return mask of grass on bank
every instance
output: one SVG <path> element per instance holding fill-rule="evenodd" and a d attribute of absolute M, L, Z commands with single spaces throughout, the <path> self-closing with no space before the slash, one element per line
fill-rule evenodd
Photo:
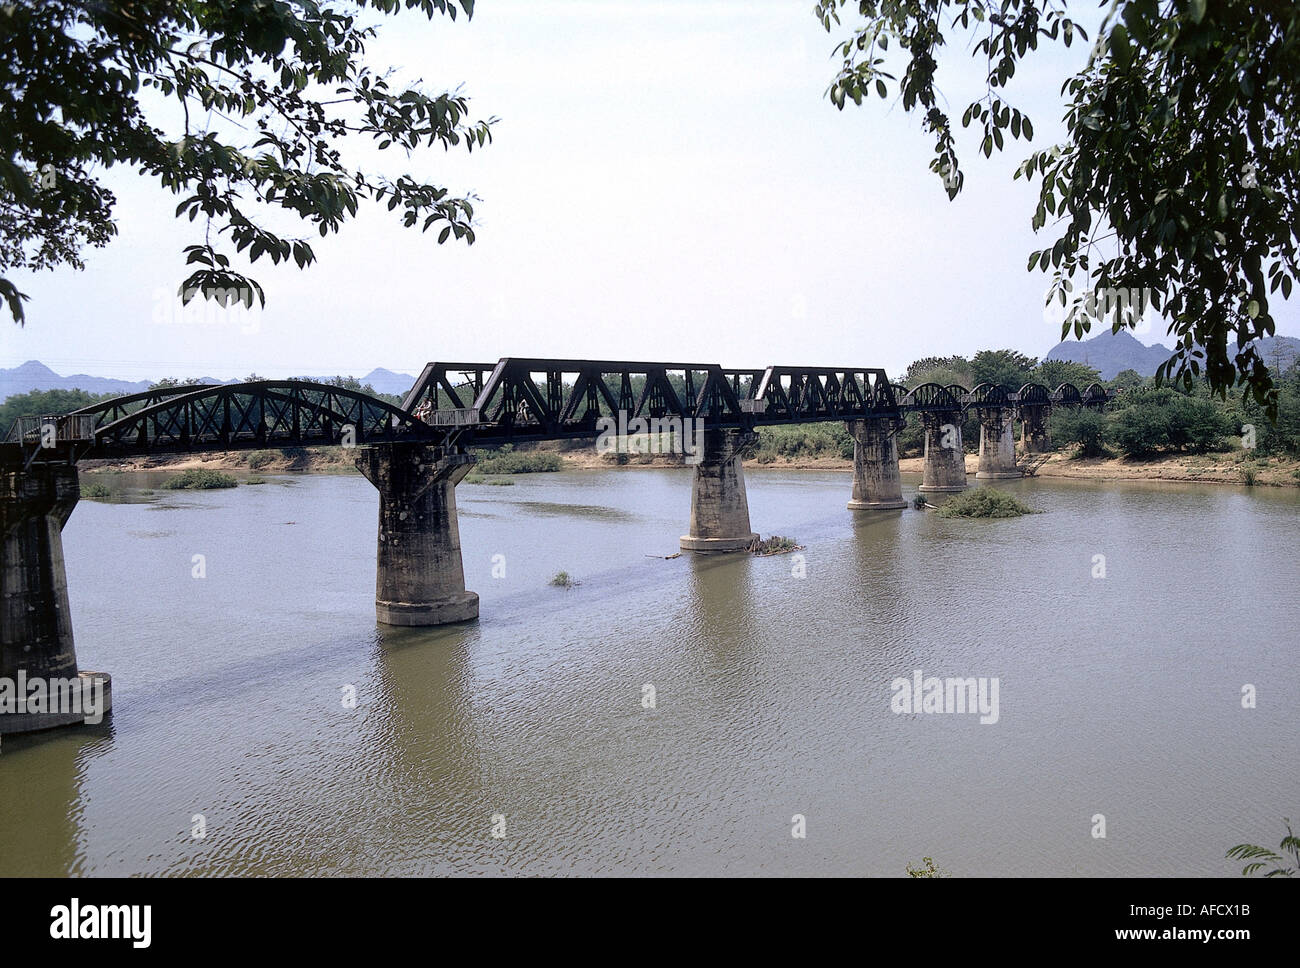
<path fill-rule="evenodd" d="M 1010 518 L 1039 512 L 1035 509 L 1021 502 L 1011 495 L 991 487 L 979 487 L 958 494 L 947 501 L 936 510 L 939 515 L 946 518 Z"/>

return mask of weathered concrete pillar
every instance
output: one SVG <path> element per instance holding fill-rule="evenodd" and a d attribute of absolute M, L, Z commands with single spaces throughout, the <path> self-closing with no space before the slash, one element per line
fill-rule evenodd
<path fill-rule="evenodd" d="M 741 457 L 752 449 L 757 440 L 757 434 L 735 430 L 706 430 L 703 435 L 702 459 L 695 465 L 689 533 L 680 538 L 680 549 L 707 553 L 745 550 L 759 536 L 751 530 Z"/>
<path fill-rule="evenodd" d="M 923 492 L 952 492 L 964 490 L 967 486 L 964 449 L 962 439 L 962 416 L 960 412 L 925 412 L 921 414 L 924 431 L 923 483 L 917 489 Z"/>
<path fill-rule="evenodd" d="M 1020 414 L 1022 422 L 1022 446 L 1026 455 L 1050 452 L 1051 444 L 1048 423 L 1050 408 L 1043 406 L 1023 407 Z"/>
<path fill-rule="evenodd" d="M 846 428 L 854 439 L 854 471 L 852 497 L 847 506 L 852 510 L 881 510 L 907 507 L 902 494 L 896 443 L 894 417 L 879 417 L 870 419 L 846 421 Z"/>
<path fill-rule="evenodd" d="M 29 469 L 8 468 L 0 472 L 0 524 L 3 528 L 2 595 L 0 629 L 0 689 L 6 690 L 0 708 L 0 734 L 36 730 L 86 721 L 88 713 L 105 714 L 111 707 L 111 676 L 79 670 L 74 645 L 61 532 L 81 496 L 75 464 L 34 463 Z M 37 688 L 45 698 L 36 700 Z"/>
<path fill-rule="evenodd" d="M 479 611 L 479 595 L 465 589 L 454 488 L 474 464 L 473 456 L 458 454 L 443 456 L 423 444 L 375 444 L 361 449 L 355 459 L 356 466 L 380 492 L 376 590 L 376 613 L 378 622 L 398 626 L 440 625 L 476 619 Z"/>
<path fill-rule="evenodd" d="M 979 460 L 976 478 L 981 480 L 1018 478 L 1023 475 L 1016 465 L 1014 434 L 1015 410 L 1007 408 L 981 410 L 979 415 L 980 423 L 980 437 Z"/>

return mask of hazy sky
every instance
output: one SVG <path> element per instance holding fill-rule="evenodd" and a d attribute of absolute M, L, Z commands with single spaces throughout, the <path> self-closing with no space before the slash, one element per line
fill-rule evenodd
<path fill-rule="evenodd" d="M 480 197 L 478 243 L 441 245 L 376 209 L 316 245 L 319 263 L 305 272 L 258 263 L 253 273 L 267 292 L 267 309 L 253 316 L 181 315 L 170 297 L 186 274 L 181 247 L 198 239 L 194 226 L 172 218 L 177 198 L 123 170 L 110 171 L 121 234 L 105 249 L 87 252 L 87 270 L 14 276 L 31 298 L 25 329 L 4 323 L 0 366 L 38 357 L 59 371 L 121 377 L 363 374 L 377 366 L 414 373 L 428 360 L 489 361 L 508 355 L 721 363 L 727 367 L 791 363 L 885 367 L 895 375 L 916 357 L 1009 346 L 1040 356 L 1059 339 L 1041 306 L 1049 277 L 1025 271 L 1028 253 L 1055 240 L 1028 226 L 1037 193 L 1010 175 L 1030 149 L 1018 141 L 993 162 L 976 158 L 974 134 L 965 140 L 966 188 L 954 204 L 927 168 L 934 140 L 892 100 L 836 111 L 824 95 L 835 70 L 833 39 L 811 14 L 812 0 L 616 2 L 612 0 L 480 0 L 471 23 L 404 14 L 386 19 L 369 59 L 438 90 L 464 84 L 475 117 L 499 116 L 494 143 L 481 152 L 427 150 L 407 162 L 391 152 L 381 156 L 390 173 L 406 170 Z M 1086 56 L 1085 44 L 1040 56 L 1011 89 L 1012 100 L 1034 118 L 1038 147 L 1060 134 L 1060 79 Z M 981 66 L 956 48 L 939 75 L 959 117 Z M 1278 332 L 1300 334 L 1293 308 L 1286 308 Z"/>

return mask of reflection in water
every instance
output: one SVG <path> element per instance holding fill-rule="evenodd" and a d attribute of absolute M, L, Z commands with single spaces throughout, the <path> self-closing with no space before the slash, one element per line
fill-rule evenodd
<path fill-rule="evenodd" d="M 631 520 L 635 515 L 624 510 L 609 507 L 536 501 L 525 501 L 518 504 L 521 510 L 534 514 L 546 516 L 569 516 L 614 521 Z"/>
<path fill-rule="evenodd" d="M 94 794 L 84 782 L 93 760 L 111 750 L 114 737 L 111 713 L 98 725 L 4 737 L 0 763 L 0 830 L 6 833 L 0 841 L 0 875 L 49 876 L 79 876 L 90 872 L 94 865 L 85 863 L 85 845 L 82 839 L 85 809 Z"/>
<path fill-rule="evenodd" d="M 467 586 L 482 596 L 479 622 L 437 630 L 377 628 L 373 617 L 375 491 L 359 477 L 297 477 L 295 484 L 198 493 L 143 504 L 82 502 L 64 533 L 80 662 L 115 675 L 112 726 L 5 740 L 0 757 L 0 874 L 824 873 L 897 875 L 926 854 L 957 874 L 1231 874 L 1226 847 L 1271 832 L 1295 802 L 1287 764 L 1300 755 L 1300 713 L 1287 701 L 1240 709 L 1242 682 L 1278 697 L 1295 681 L 1297 495 L 1292 492 L 1040 481 L 999 482 L 1046 513 L 1007 521 L 953 521 L 915 510 L 848 513 L 849 473 L 762 471 L 748 472 L 751 518 L 760 532 L 796 537 L 803 556 L 671 557 L 688 516 L 690 470 L 633 470 L 521 475 L 512 487 L 459 489 Z M 1002 718 L 992 726 L 961 715 L 892 715 L 889 683 L 918 669 L 935 676 L 998 676 Z M 1090 838 L 1088 819 L 1100 811 L 1123 836 L 1122 851 Z M 581 582 L 569 590 L 548 585 L 561 569 Z M 806 817 L 808 840 L 790 838 L 793 815 Z M 191 576 L 192 555 L 206 556 L 206 579 Z M 506 837 L 492 837 L 493 815 L 505 816 Z M 642 707 L 644 685 L 655 686 L 655 708 Z M 195 815 L 204 817 L 206 837 L 192 836 Z M 1100 553 L 1109 577 L 1090 577 Z"/>

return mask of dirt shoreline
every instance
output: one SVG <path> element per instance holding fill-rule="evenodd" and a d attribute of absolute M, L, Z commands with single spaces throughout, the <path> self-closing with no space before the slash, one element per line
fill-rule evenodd
<path fill-rule="evenodd" d="M 1241 451 L 1198 455 L 1170 455 L 1142 461 L 1113 458 L 1074 459 L 1062 454 L 1053 454 L 1035 470 L 1038 477 L 1102 481 L 1160 481 L 1209 483 L 1245 486 L 1251 474 L 1255 485 L 1300 487 L 1300 460 L 1280 458 L 1248 460 Z M 128 471 L 180 471 L 195 468 L 217 470 L 244 476 L 291 473 L 356 473 L 350 454 L 341 448 L 306 448 L 284 453 L 278 451 L 202 453 L 121 461 L 86 461 L 80 467 L 88 475 Z M 575 470 L 685 466 L 680 457 L 652 455 L 630 455 L 623 464 L 594 452 L 593 448 L 570 449 L 543 446 L 536 449 L 559 453 L 566 470 Z M 815 457 L 746 462 L 754 470 L 851 471 L 852 461 L 837 457 Z M 923 470 L 921 457 L 906 457 L 899 461 L 902 473 L 919 474 Z M 967 470 L 973 483 L 978 464 L 977 455 L 966 455 Z"/>

